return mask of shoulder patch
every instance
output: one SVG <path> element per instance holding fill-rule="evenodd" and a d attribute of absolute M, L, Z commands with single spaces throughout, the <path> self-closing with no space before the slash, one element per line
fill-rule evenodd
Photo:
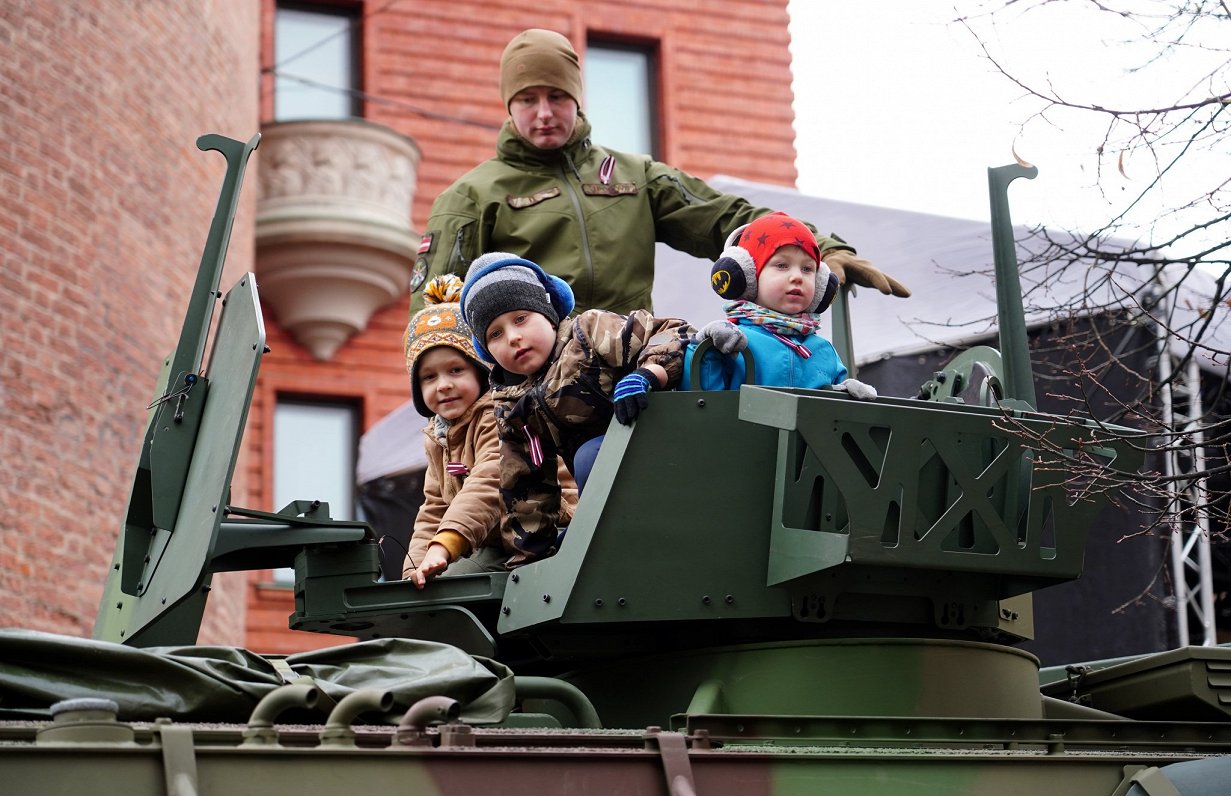
<path fill-rule="evenodd" d="M 518 196 L 508 195 L 505 200 L 509 206 L 515 209 L 521 209 L 535 205 L 549 199 L 560 195 L 561 191 L 559 187 L 554 187 L 526 196 Z"/>
<path fill-rule="evenodd" d="M 428 267 L 427 260 L 421 256 L 417 260 L 411 278 L 409 288 L 411 293 L 415 292 L 422 286 L 426 279 Z"/>
<path fill-rule="evenodd" d="M 633 195 L 638 193 L 639 189 L 635 183 L 625 183 L 605 184 L 597 183 L 595 184 L 583 184 L 582 187 L 584 193 L 591 196 L 600 195 L 612 196 Z"/>
<path fill-rule="evenodd" d="M 426 232 L 421 238 L 420 244 L 417 251 L 418 255 L 425 255 L 430 251 L 434 234 L 431 232 Z"/>

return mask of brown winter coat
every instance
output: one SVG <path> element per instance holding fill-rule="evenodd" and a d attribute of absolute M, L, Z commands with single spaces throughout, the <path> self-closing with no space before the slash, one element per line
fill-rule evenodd
<path fill-rule="evenodd" d="M 424 484 L 424 501 L 418 512 L 403 569 L 403 577 L 408 577 L 422 559 L 432 541 L 445 545 L 452 561 L 482 546 L 501 546 L 499 523 L 502 512 L 499 491 L 500 443 L 497 434 L 490 393 L 482 394 L 463 416 L 452 423 L 443 442 L 436 437 L 434 416 L 424 430 L 427 462 Z M 470 470 L 467 476 L 449 475 L 444 468 L 448 462 L 460 462 Z"/>

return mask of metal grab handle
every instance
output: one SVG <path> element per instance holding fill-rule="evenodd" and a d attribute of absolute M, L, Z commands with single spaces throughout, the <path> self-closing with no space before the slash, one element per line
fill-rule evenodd
<path fill-rule="evenodd" d="M 196 373 L 201 362 L 232 229 L 244 173 L 249 157 L 259 144 L 262 136 L 257 132 L 245 143 L 215 134 L 202 135 L 197 140 L 197 147 L 202 151 L 219 151 L 227 160 L 227 169 L 217 203 L 186 314 L 180 342 L 176 349 L 169 373 L 173 379 L 181 378 L 180 374 Z"/>
<path fill-rule="evenodd" d="M 1019 178 L 1034 179 L 1038 173 L 1037 167 L 1013 164 L 988 169 L 988 173 L 1000 345 L 1000 350 L 1005 367 L 1004 384 L 1007 397 L 1024 401 L 1034 408 L 1038 406 L 1035 393 L 1024 313 L 1017 256 L 1007 194 L 1010 183 Z"/>
<path fill-rule="evenodd" d="M 694 352 L 689 374 L 692 390 L 700 390 L 701 364 L 703 357 L 712 349 L 720 355 L 724 356 L 714 348 L 713 339 L 707 337 L 700 342 Z M 755 360 L 749 347 L 739 353 L 743 356 L 745 369 L 743 384 L 755 385 Z"/>

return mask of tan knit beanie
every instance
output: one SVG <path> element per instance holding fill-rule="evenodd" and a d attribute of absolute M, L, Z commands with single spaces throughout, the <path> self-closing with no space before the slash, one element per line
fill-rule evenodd
<path fill-rule="evenodd" d="M 559 33 L 542 29 L 529 29 L 519 34 L 510 41 L 503 53 L 500 66 L 500 87 L 501 95 L 507 109 L 513 97 L 521 90 L 535 86 L 547 86 L 565 91 L 581 106 L 582 90 L 582 78 L 578 56 L 568 39 Z"/>

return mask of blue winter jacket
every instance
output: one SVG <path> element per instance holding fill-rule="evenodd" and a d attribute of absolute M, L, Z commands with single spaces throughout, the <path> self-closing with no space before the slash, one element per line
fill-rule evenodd
<path fill-rule="evenodd" d="M 815 389 L 839 383 L 847 378 L 847 371 L 830 341 L 815 333 L 802 338 L 794 337 L 789 339 L 802 343 L 812 354 L 806 359 L 761 326 L 737 320 L 737 324 L 745 333 L 755 366 L 755 384 L 765 386 L 776 386 Z M 745 368 L 742 354 L 726 356 L 714 349 L 708 350 L 701 363 L 700 386 L 691 384 L 692 362 L 698 343 L 692 343 L 686 348 L 683 379 L 679 389 L 723 390 L 738 389 L 744 380 Z"/>

